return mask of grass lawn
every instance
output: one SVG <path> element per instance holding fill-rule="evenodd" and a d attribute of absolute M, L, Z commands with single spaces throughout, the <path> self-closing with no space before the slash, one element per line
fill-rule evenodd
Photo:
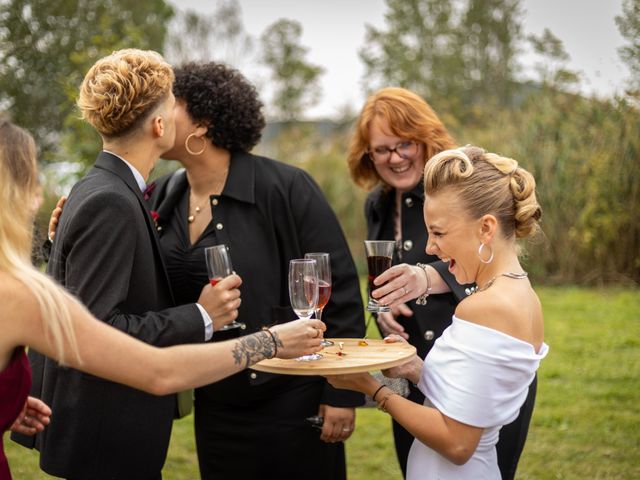
<path fill-rule="evenodd" d="M 640 412 L 637 407 L 640 396 L 640 289 L 593 289 L 568 287 L 554 288 L 539 288 L 545 312 L 546 340 L 552 349 L 540 368 L 537 402 L 527 443 L 516 478 L 523 479 L 640 479 Z M 401 479 L 394 452 L 388 416 L 374 409 L 359 409 L 357 413 L 357 430 L 347 443 L 349 476 L 351 480 Z M 190 480 L 198 478 L 191 416 L 175 423 L 169 455 L 163 477 L 168 480 Z M 51 478 L 37 469 L 37 454 L 19 447 L 7 440 L 5 435 L 5 446 L 15 480 Z"/>

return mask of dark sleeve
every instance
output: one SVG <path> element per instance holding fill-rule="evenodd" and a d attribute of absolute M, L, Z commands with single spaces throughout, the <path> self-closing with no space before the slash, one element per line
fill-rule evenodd
<path fill-rule="evenodd" d="M 161 279 L 151 277 L 164 274 L 160 261 L 150 249 L 154 248 L 150 238 L 146 243 L 147 235 L 145 213 L 142 207 L 119 194 L 108 192 L 90 196 L 80 206 L 67 226 L 61 247 L 66 252 L 64 280 L 67 288 L 80 298 L 95 316 L 110 325 L 144 342 L 158 346 L 200 342 L 204 341 L 204 325 L 201 314 L 195 304 L 154 311 L 160 305 L 171 305 L 171 299 L 159 298 L 163 291 L 158 289 Z M 57 258 L 53 255 L 49 263 L 49 269 L 56 267 L 52 264 Z M 130 305 L 135 305 L 137 311 L 132 312 Z M 167 286 L 166 295 L 171 295 Z"/>
<path fill-rule="evenodd" d="M 332 291 L 330 300 L 323 312 L 323 321 L 327 324 L 326 338 L 360 338 L 365 336 L 365 326 L 361 293 L 358 274 L 346 240 L 337 218 L 320 189 L 310 176 L 300 170 L 292 183 L 290 201 L 297 229 L 299 241 L 302 252 L 330 252 L 332 275 Z M 361 394 L 345 390 L 336 390 L 327 383 L 322 397 L 321 402 L 336 407 L 354 407 L 363 404 L 364 399 Z"/>
<path fill-rule="evenodd" d="M 462 300 L 468 296 L 465 292 L 465 288 L 469 287 L 471 285 L 460 285 L 455 279 L 454 275 L 449 272 L 448 268 L 448 264 L 439 260 L 428 264 L 432 267 L 438 272 L 445 282 L 450 288 L 452 292 L 456 298 L 458 302 Z"/>

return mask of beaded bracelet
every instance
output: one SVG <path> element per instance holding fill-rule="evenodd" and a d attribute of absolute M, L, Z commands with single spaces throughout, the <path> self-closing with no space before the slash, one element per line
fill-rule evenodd
<path fill-rule="evenodd" d="M 271 332 L 269 328 L 265 327 L 263 327 L 262 330 L 268 333 L 270 336 L 273 342 L 274 346 L 274 352 L 273 356 L 267 358 L 270 358 L 268 359 L 275 358 L 277 355 L 278 349 L 276 340 L 274 335 L 273 332 Z"/>
<path fill-rule="evenodd" d="M 393 391 L 391 391 L 391 392 L 384 396 L 378 405 L 378 409 L 386 413 L 389 413 L 386 409 L 386 404 L 389 398 L 394 395 L 397 395 L 397 393 Z"/>
<path fill-rule="evenodd" d="M 416 304 L 423 306 L 427 304 L 427 299 L 429 296 L 432 288 L 427 270 L 427 265 L 422 263 L 417 263 L 416 265 L 421 268 L 424 272 L 426 279 L 427 283 L 427 287 L 425 293 L 419 296 L 416 300 Z"/>

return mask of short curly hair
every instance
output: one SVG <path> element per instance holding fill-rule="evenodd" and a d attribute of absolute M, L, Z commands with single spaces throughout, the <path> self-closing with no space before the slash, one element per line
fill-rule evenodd
<path fill-rule="evenodd" d="M 141 123 L 170 92 L 174 78 L 172 67 L 157 52 L 134 49 L 124 49 L 98 60 L 87 73 L 81 85 L 77 104 L 84 119 L 89 123 L 102 135 L 108 138 L 121 137 L 135 130 Z"/>
<path fill-rule="evenodd" d="M 187 63 L 175 69 L 175 81 L 173 90 L 175 97 L 186 102 L 187 110 L 193 120 L 203 122 L 208 125 L 207 137 L 218 147 L 233 151 L 248 152 L 259 142 L 265 125 L 265 120 L 262 110 L 263 105 L 256 89 L 239 71 L 223 63 L 209 62 L 207 63 Z"/>

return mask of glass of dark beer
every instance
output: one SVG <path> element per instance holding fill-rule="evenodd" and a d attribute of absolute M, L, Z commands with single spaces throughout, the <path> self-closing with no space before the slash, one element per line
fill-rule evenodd
<path fill-rule="evenodd" d="M 365 250 L 367 258 L 368 272 L 368 284 L 369 298 L 367 307 L 367 311 L 379 313 L 380 312 L 386 312 L 390 311 L 389 306 L 381 305 L 370 295 L 372 291 L 379 287 L 373 284 L 374 279 L 386 270 L 391 267 L 393 252 L 395 241 L 377 240 L 365 240 Z"/>

